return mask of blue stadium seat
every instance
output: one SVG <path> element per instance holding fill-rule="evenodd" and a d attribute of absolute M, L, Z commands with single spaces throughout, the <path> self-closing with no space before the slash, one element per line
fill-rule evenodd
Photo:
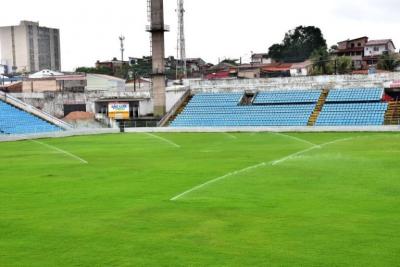
<path fill-rule="evenodd" d="M 380 101 L 382 98 L 383 93 L 383 89 L 381 88 L 358 88 L 354 89 L 338 89 L 330 90 L 328 97 L 326 101 L 327 103 L 332 102 L 343 102 L 366 101 Z"/>
<path fill-rule="evenodd" d="M 229 127 L 252 126 L 256 127 L 269 126 L 307 126 L 309 120 L 321 95 L 321 90 L 309 90 L 293 91 L 272 91 L 259 93 L 251 105 L 239 105 L 243 95 L 242 93 L 202 93 L 195 95 L 185 108 L 183 112 L 171 123 L 171 127 Z M 354 89 L 335 89 L 330 91 L 325 104 L 316 122 L 315 126 L 359 126 L 384 125 L 384 119 L 388 104 L 380 102 L 384 91 L 382 88 L 356 88 Z"/>
<path fill-rule="evenodd" d="M 356 88 L 354 89 L 336 89 L 330 91 L 325 104 L 316 122 L 316 126 L 378 126 L 384 124 L 385 113 L 388 107 L 388 103 L 382 103 L 381 101 L 384 89 L 380 88 Z"/>
<path fill-rule="evenodd" d="M 62 129 L 39 118 L 31 114 L 16 108 L 0 100 L 0 134 L 23 134 L 44 133 L 51 132 L 62 131 Z"/>
<path fill-rule="evenodd" d="M 287 92 L 278 92 L 262 93 L 257 96 L 253 105 L 245 106 L 238 105 L 243 95 L 242 93 L 203 93 L 195 95 L 186 107 L 184 111 L 171 123 L 171 127 L 229 127 L 252 126 L 256 127 L 269 126 L 306 126 L 322 91 L 300 91 L 292 95 Z"/>

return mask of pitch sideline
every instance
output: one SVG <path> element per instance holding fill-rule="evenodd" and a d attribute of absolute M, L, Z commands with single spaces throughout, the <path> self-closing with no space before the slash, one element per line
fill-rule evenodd
<path fill-rule="evenodd" d="M 69 152 L 59 148 L 52 145 L 47 144 L 36 140 L 29 139 L 29 141 L 39 144 L 46 147 L 57 151 L 68 156 L 77 160 L 84 164 L 89 164 L 89 162 L 85 160 L 80 157 Z"/>

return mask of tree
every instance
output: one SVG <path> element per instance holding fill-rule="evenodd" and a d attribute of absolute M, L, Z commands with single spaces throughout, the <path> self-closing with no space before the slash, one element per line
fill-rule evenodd
<path fill-rule="evenodd" d="M 113 75 L 113 70 L 111 68 L 105 67 L 98 68 L 86 67 L 78 67 L 75 71 L 79 73 L 87 73 L 98 74 Z"/>
<path fill-rule="evenodd" d="M 332 74 L 332 67 L 330 55 L 328 51 L 326 45 L 325 47 L 321 47 L 313 51 L 310 57 L 310 58 L 313 63 L 313 69 L 312 74 L 315 75 L 321 75 Z"/>
<path fill-rule="evenodd" d="M 378 69 L 390 71 L 394 71 L 400 64 L 400 62 L 396 55 L 387 53 L 380 56 L 380 57 L 378 61 Z"/>
<path fill-rule="evenodd" d="M 316 27 L 312 26 L 300 26 L 292 30 L 291 30 L 285 34 L 284 41 L 280 44 L 276 44 L 272 45 L 269 49 L 269 56 L 273 59 L 277 61 L 284 62 L 300 62 L 304 61 L 309 58 L 314 51 L 322 47 L 326 48 L 327 46 L 326 42 L 320 29 Z"/>
<path fill-rule="evenodd" d="M 234 59 L 226 58 L 228 59 L 223 59 L 225 60 L 221 61 L 220 65 L 221 64 L 225 63 L 237 66 L 239 65 L 238 63 L 239 59 Z"/>
<path fill-rule="evenodd" d="M 336 70 L 338 74 L 347 74 L 351 72 L 352 70 L 352 59 L 351 57 L 343 56 L 335 59 L 335 62 L 332 63 L 335 64 L 335 70 Z"/>

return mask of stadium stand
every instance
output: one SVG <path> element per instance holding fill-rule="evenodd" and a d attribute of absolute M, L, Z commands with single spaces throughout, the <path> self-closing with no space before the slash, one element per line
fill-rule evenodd
<path fill-rule="evenodd" d="M 321 95 L 321 90 L 314 90 L 312 91 L 295 91 L 289 92 L 285 91 L 281 92 L 259 93 L 253 104 L 268 104 L 291 103 L 316 103 Z"/>
<path fill-rule="evenodd" d="M 195 95 L 180 115 L 171 124 L 172 127 L 218 127 L 263 126 L 307 126 L 309 118 L 313 111 L 322 91 L 298 91 L 297 93 L 281 91 L 258 94 L 251 105 L 239 105 L 244 94 L 240 93 L 202 93 Z"/>
<path fill-rule="evenodd" d="M 366 126 L 383 125 L 385 121 L 385 114 L 389 104 L 381 102 L 383 94 L 383 89 L 378 88 L 370 89 L 358 89 L 338 89 L 330 91 L 325 104 L 320 115 L 317 120 L 316 126 Z"/>
<path fill-rule="evenodd" d="M 241 100 L 246 96 L 241 93 L 200 93 L 195 95 L 179 115 L 171 123 L 170 127 L 213 127 L 268 126 L 366 126 L 384 125 L 385 121 L 385 114 L 388 109 L 388 103 L 382 102 L 383 88 L 356 88 L 351 89 L 315 90 L 291 91 L 279 91 L 263 92 L 256 95 L 251 103 Z"/>
<path fill-rule="evenodd" d="M 371 101 L 381 101 L 383 94 L 384 89 L 378 88 L 369 89 L 363 88 L 357 88 L 355 89 L 338 89 L 330 90 L 329 94 L 327 98 L 327 103 L 332 102 L 347 102 L 360 101 L 364 102 Z"/>
<path fill-rule="evenodd" d="M 62 129 L 43 120 L 31 114 L 16 108 L 0 100 L 0 134 L 22 134 L 43 133 L 50 132 L 61 131 Z"/>

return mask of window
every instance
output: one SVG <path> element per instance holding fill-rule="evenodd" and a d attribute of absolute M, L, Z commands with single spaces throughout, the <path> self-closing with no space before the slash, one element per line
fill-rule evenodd
<path fill-rule="evenodd" d="M 377 46 L 375 46 L 374 49 L 375 52 L 379 52 L 379 47 Z"/>
<path fill-rule="evenodd" d="M 358 47 L 361 47 L 363 45 L 360 43 L 358 43 Z"/>

